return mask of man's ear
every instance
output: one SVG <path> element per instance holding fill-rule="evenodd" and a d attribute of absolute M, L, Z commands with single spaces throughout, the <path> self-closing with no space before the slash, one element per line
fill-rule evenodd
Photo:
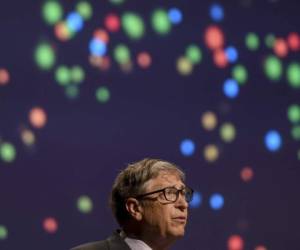
<path fill-rule="evenodd" d="M 143 209 L 141 205 L 137 199 L 133 198 L 128 198 L 125 203 L 126 208 L 129 214 L 135 219 L 139 221 L 142 219 L 143 215 Z"/>

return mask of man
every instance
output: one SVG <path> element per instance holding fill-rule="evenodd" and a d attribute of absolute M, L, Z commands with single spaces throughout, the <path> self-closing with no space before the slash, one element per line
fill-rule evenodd
<path fill-rule="evenodd" d="M 112 190 L 110 198 L 110 203 L 113 213 L 121 228 L 106 240 L 84 244 L 71 250 L 163 250 L 168 249 L 176 240 L 184 235 L 188 212 L 188 202 L 192 200 L 193 190 L 184 185 L 185 176 L 181 169 L 175 165 L 166 161 L 155 159 L 144 159 L 140 161 L 129 165 L 128 164 L 127 168 L 120 172 L 115 181 Z"/>

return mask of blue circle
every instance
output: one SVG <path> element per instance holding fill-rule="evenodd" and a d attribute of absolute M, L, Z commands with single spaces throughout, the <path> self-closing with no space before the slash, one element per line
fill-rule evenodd
<path fill-rule="evenodd" d="M 168 13 L 169 18 L 171 23 L 176 24 L 180 23 L 182 20 L 182 12 L 177 8 L 171 8 Z"/>
<path fill-rule="evenodd" d="M 233 79 L 227 79 L 224 83 L 223 88 L 224 94 L 229 98 L 234 98 L 238 96 L 239 91 L 239 87 L 237 81 Z"/>
<path fill-rule="evenodd" d="M 210 11 L 210 15 L 213 20 L 217 22 L 221 21 L 222 19 L 223 21 L 224 16 L 224 12 L 223 7 L 219 4 L 213 4 L 212 6 L 211 4 Z"/>
<path fill-rule="evenodd" d="M 231 46 L 230 46 L 225 49 L 225 53 L 227 58 L 230 63 L 236 62 L 238 58 L 238 53 L 235 47 Z"/>
<path fill-rule="evenodd" d="M 95 38 L 94 38 L 90 41 L 89 45 L 89 49 L 91 54 L 97 56 L 101 56 L 105 55 L 107 48 L 105 43 L 100 40 L 99 40 Z"/>
<path fill-rule="evenodd" d="M 181 153 L 185 156 L 190 156 L 194 153 L 195 149 L 195 145 L 193 141 L 189 139 L 184 139 L 181 143 L 180 147 Z"/>
<path fill-rule="evenodd" d="M 189 206 L 192 208 L 196 208 L 200 207 L 200 206 L 202 202 L 202 196 L 200 192 L 194 192 L 193 197 L 194 198 L 190 201 Z"/>
<path fill-rule="evenodd" d="M 71 31 L 76 32 L 82 29 L 83 27 L 83 18 L 76 12 L 73 12 L 69 13 L 66 19 L 67 25 Z"/>
<path fill-rule="evenodd" d="M 268 150 L 274 152 L 279 150 L 282 144 L 282 140 L 281 136 L 279 132 L 275 130 L 272 130 L 268 131 L 265 137 L 265 145 Z"/>
<path fill-rule="evenodd" d="M 210 204 L 210 205 L 213 210 L 219 210 L 223 207 L 224 203 L 224 199 L 222 195 L 217 193 L 212 195 L 211 194 L 210 201 L 209 200 Z"/>

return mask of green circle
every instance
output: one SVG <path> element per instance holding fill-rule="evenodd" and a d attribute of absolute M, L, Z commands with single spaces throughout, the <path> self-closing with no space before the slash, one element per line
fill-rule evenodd
<path fill-rule="evenodd" d="M 1 157 L 3 161 L 7 162 L 11 162 L 15 160 L 16 155 L 16 151 L 14 146 L 10 143 L 2 143 L 0 146 L 0 157 Z"/>
<path fill-rule="evenodd" d="M 66 96 L 70 99 L 76 99 L 79 95 L 79 90 L 78 86 L 74 85 L 68 85 L 67 87 L 66 85 L 65 92 Z"/>
<path fill-rule="evenodd" d="M 128 48 L 128 47 L 123 44 L 120 44 L 116 46 L 114 50 L 114 57 L 116 61 L 120 64 L 124 64 L 128 62 L 129 60 L 130 62 L 130 52 Z"/>
<path fill-rule="evenodd" d="M 66 66 L 62 65 L 58 67 L 57 68 L 55 71 L 55 78 L 58 83 L 63 86 L 64 86 L 70 83 L 71 79 L 71 75 L 70 71 Z"/>
<path fill-rule="evenodd" d="M 137 40 L 142 38 L 145 32 L 145 28 L 143 20 L 139 15 L 129 12 L 123 15 L 121 21 L 122 19 L 122 27 L 124 31 L 130 39 Z"/>
<path fill-rule="evenodd" d="M 124 3 L 126 1 L 124 0 L 110 0 L 111 3 L 116 5 L 120 5 Z"/>
<path fill-rule="evenodd" d="M 272 48 L 273 48 L 276 38 L 273 34 L 267 34 L 265 37 L 265 43 L 267 47 L 271 49 Z"/>
<path fill-rule="evenodd" d="M 246 68 L 244 68 L 246 67 L 240 64 L 238 64 L 234 66 L 232 70 L 232 77 L 240 84 L 245 84 L 246 80 L 247 82 L 248 77 L 248 73 Z"/>
<path fill-rule="evenodd" d="M 38 45 L 35 51 L 35 60 L 38 66 L 39 67 L 43 70 L 50 70 L 53 66 L 55 62 L 56 58 L 53 48 L 48 44 L 47 43 L 43 43 L 39 45 Z"/>
<path fill-rule="evenodd" d="M 50 0 L 50 1 L 45 2 L 42 8 L 42 15 L 46 23 L 50 25 L 54 25 L 55 24 L 61 20 L 63 16 L 63 9 L 60 3 L 57 1 Z"/>
<path fill-rule="evenodd" d="M 291 135 L 294 140 L 299 141 L 300 139 L 300 126 L 298 125 L 299 126 L 294 126 L 291 130 Z"/>
<path fill-rule="evenodd" d="M 90 3 L 86 1 L 82 1 L 80 2 L 76 5 L 76 9 L 77 11 L 81 16 L 84 20 L 87 20 L 91 18 L 92 17 L 93 11 L 92 7 Z"/>
<path fill-rule="evenodd" d="M 287 70 L 287 79 L 290 86 L 294 88 L 300 88 L 300 64 L 298 63 L 292 63 L 288 65 Z"/>
<path fill-rule="evenodd" d="M 229 143 L 227 142 L 231 142 L 235 139 L 236 135 L 236 131 L 234 125 L 230 123 L 225 123 L 221 126 L 220 131 L 220 135 L 223 141 Z"/>
<path fill-rule="evenodd" d="M 275 81 L 279 80 L 282 75 L 282 71 L 283 71 L 282 67 L 282 63 L 277 57 L 273 56 L 268 56 L 264 62 L 264 71 L 266 75 L 270 80 Z"/>
<path fill-rule="evenodd" d="M 83 69 L 82 68 L 82 67 L 76 65 L 71 68 L 71 78 L 74 83 L 80 83 L 84 81 L 85 77 L 85 73 Z"/>
<path fill-rule="evenodd" d="M 5 240 L 8 236 L 8 232 L 7 228 L 3 225 L 0 225 L 0 240 Z"/>
<path fill-rule="evenodd" d="M 259 44 L 260 44 L 259 38 L 255 33 L 251 32 L 246 35 L 245 40 L 246 46 L 248 49 L 253 51 L 258 49 L 259 48 Z"/>
<path fill-rule="evenodd" d="M 196 45 L 192 44 L 193 45 L 189 45 L 186 49 L 186 58 L 188 58 L 193 64 L 197 64 L 201 62 L 202 56 L 202 52 L 200 48 Z"/>
<path fill-rule="evenodd" d="M 84 195 L 82 196 L 80 196 L 77 201 L 77 207 L 80 212 L 85 213 L 90 213 L 92 211 L 93 207 L 93 203 L 92 201 L 88 196 Z"/>
<path fill-rule="evenodd" d="M 291 105 L 288 109 L 288 118 L 290 122 L 295 123 L 300 122 L 300 106 L 295 104 L 293 105 Z"/>
<path fill-rule="evenodd" d="M 300 148 L 297 153 L 297 157 L 300 162 Z"/>
<path fill-rule="evenodd" d="M 110 98 L 110 93 L 108 89 L 109 88 L 103 87 L 99 87 L 96 91 L 96 98 L 99 102 L 103 103 L 107 102 Z"/>
<path fill-rule="evenodd" d="M 170 32 L 172 26 L 171 25 L 168 15 L 166 11 L 162 9 L 158 9 L 153 12 L 151 21 L 153 29 L 159 34 L 164 35 Z"/>

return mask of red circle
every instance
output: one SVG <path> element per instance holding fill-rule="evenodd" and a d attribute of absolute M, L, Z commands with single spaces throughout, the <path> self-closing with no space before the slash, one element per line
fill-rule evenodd
<path fill-rule="evenodd" d="M 117 32 L 120 28 L 120 20 L 118 16 L 114 14 L 110 14 L 105 17 L 105 27 L 111 32 Z"/>

